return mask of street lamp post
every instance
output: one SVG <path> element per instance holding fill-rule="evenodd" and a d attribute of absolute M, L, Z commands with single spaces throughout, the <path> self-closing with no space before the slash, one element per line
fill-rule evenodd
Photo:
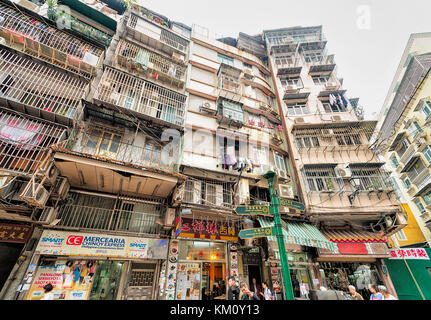
<path fill-rule="evenodd" d="M 283 282 L 284 284 L 284 291 L 286 300 L 294 300 L 294 296 L 287 257 L 285 248 L 281 222 L 279 210 L 280 200 L 274 189 L 274 182 L 277 178 L 275 172 L 269 171 L 262 176 L 268 180 L 269 190 L 271 199 L 270 214 L 272 214 L 274 218 L 274 227 L 273 232 L 277 239 L 281 265 Z"/>

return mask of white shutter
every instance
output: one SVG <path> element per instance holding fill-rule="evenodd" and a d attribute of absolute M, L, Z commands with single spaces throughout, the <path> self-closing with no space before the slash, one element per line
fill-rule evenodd
<path fill-rule="evenodd" d="M 221 185 L 216 185 L 216 204 L 217 206 L 221 206 L 223 203 L 223 186 Z"/>
<path fill-rule="evenodd" d="M 201 198 L 201 181 L 194 181 L 193 188 L 193 202 L 196 204 L 200 204 L 202 203 Z"/>

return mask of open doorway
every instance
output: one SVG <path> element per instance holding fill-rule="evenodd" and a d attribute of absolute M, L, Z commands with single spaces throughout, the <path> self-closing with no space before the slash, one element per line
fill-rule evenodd
<path fill-rule="evenodd" d="M 257 265 L 248 265 L 249 284 L 249 286 L 250 290 L 254 292 L 253 283 L 253 278 L 257 279 L 256 280 L 256 284 L 257 284 L 260 291 L 261 291 L 261 283 L 262 283 L 260 267 Z"/>
<path fill-rule="evenodd" d="M 221 299 L 221 300 L 226 299 L 226 287 L 225 278 L 226 270 L 226 266 L 224 263 L 202 262 L 202 300 L 206 300 Z"/>

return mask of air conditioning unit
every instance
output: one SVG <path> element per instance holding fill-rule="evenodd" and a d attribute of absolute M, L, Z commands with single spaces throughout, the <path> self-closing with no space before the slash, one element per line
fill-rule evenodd
<path fill-rule="evenodd" d="M 49 192 L 40 184 L 35 182 L 31 179 L 28 184 L 26 186 L 23 192 L 20 196 L 20 198 L 26 202 L 31 205 L 42 209 L 44 208 L 49 196 Z"/>
<path fill-rule="evenodd" d="M 352 172 L 348 165 L 338 165 L 335 169 L 336 175 L 342 178 L 350 178 L 352 176 Z"/>
<path fill-rule="evenodd" d="M 176 212 L 175 208 L 167 208 L 164 219 L 164 226 L 168 227 L 172 227 L 174 224 Z"/>
<path fill-rule="evenodd" d="M 299 91 L 298 87 L 295 85 L 288 85 L 287 87 L 286 85 L 286 89 L 285 91 L 290 93 L 294 93 Z"/>
<path fill-rule="evenodd" d="M 325 89 L 328 90 L 335 90 L 339 87 L 338 86 L 336 82 L 327 82 L 325 86 Z"/>
<path fill-rule="evenodd" d="M 173 52 L 172 57 L 173 59 L 178 61 L 183 62 L 185 61 L 185 59 L 184 55 L 178 54 L 180 53 Z"/>
<path fill-rule="evenodd" d="M 305 123 L 305 122 L 304 118 L 295 118 L 294 121 L 296 123 Z"/>
<path fill-rule="evenodd" d="M 331 120 L 334 121 L 341 121 L 342 120 L 341 116 L 336 115 L 332 115 L 334 116 L 331 116 Z"/>
<path fill-rule="evenodd" d="M 46 178 L 46 180 L 44 180 L 50 184 L 50 185 L 54 185 L 60 172 L 59 172 L 58 168 L 54 165 L 54 162 L 50 162 L 47 167 L 47 168 L 44 173 L 44 175 Z"/>
<path fill-rule="evenodd" d="M 289 177 L 286 171 L 278 169 L 276 169 L 276 172 L 279 178 L 287 180 L 289 179 Z"/>
<path fill-rule="evenodd" d="M 43 210 L 41 215 L 39 219 L 39 222 L 41 222 L 45 224 L 51 224 L 56 218 L 57 214 L 57 210 L 53 207 L 45 207 Z"/>
<path fill-rule="evenodd" d="M 262 102 L 259 103 L 259 108 L 264 111 L 270 110 L 269 109 L 268 105 Z"/>
<path fill-rule="evenodd" d="M 185 185 L 184 183 L 176 187 L 173 193 L 172 201 L 171 205 L 174 206 L 178 206 L 183 200 L 184 195 L 185 191 Z"/>
<path fill-rule="evenodd" d="M 285 184 L 279 184 L 278 187 L 278 193 L 279 197 L 284 198 L 294 198 L 293 188 L 291 185 Z"/>
<path fill-rule="evenodd" d="M 208 102 L 204 102 L 199 108 L 201 112 L 204 111 L 208 113 L 215 114 L 217 111 L 215 104 L 212 105 L 212 104 Z"/>
<path fill-rule="evenodd" d="M 57 180 L 54 191 L 58 197 L 55 197 L 55 199 L 59 199 L 61 200 L 65 199 L 70 189 L 70 185 L 67 178 L 63 177 L 59 177 Z"/>

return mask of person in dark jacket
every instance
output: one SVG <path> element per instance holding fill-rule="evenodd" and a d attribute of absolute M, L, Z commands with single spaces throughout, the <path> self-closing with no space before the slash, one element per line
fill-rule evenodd
<path fill-rule="evenodd" d="M 235 278 L 232 276 L 228 278 L 228 287 L 229 285 L 228 294 L 228 300 L 239 300 L 239 295 L 240 291 L 238 286 L 236 284 Z"/>
<path fill-rule="evenodd" d="M 241 283 L 240 288 L 243 294 L 242 296 L 242 300 L 259 300 L 259 299 L 255 293 L 251 291 L 250 290 L 245 282 Z"/>

